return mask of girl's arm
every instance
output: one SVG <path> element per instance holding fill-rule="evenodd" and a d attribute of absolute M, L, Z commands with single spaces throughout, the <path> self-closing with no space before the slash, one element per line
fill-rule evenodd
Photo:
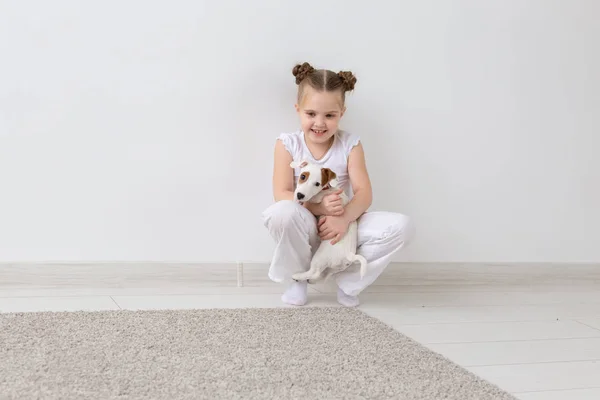
<path fill-rule="evenodd" d="M 280 140 L 276 140 L 274 157 L 273 180 L 273 194 L 276 202 L 284 200 L 293 200 L 293 193 L 294 189 L 293 182 L 294 177 L 293 170 L 290 166 L 290 164 L 293 160 L 289 152 L 285 148 L 283 144 Z"/>
<path fill-rule="evenodd" d="M 294 170 L 289 166 L 293 160 L 290 154 L 280 140 L 276 141 L 274 156 L 273 181 L 273 195 L 276 202 L 284 200 L 293 200 L 294 190 Z M 317 216 L 323 214 L 321 204 L 317 204 L 306 202 L 303 206 Z"/>
<path fill-rule="evenodd" d="M 348 160 L 348 169 L 349 177 L 354 195 L 352 199 L 346 206 L 343 216 L 347 222 L 352 222 L 358 219 L 372 204 L 372 188 L 369 176 L 367 171 L 363 145 L 360 143 L 351 150 Z"/>

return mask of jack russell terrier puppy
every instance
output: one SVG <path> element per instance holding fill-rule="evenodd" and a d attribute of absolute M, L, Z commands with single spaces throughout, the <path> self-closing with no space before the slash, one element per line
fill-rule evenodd
<path fill-rule="evenodd" d="M 356 261 L 360 262 L 360 274 L 362 279 L 366 273 L 367 261 L 363 256 L 356 254 L 357 248 L 357 222 L 353 221 L 349 225 L 346 234 L 335 244 L 331 244 L 331 240 L 322 240 L 312 259 L 309 271 L 293 274 L 293 279 L 300 281 L 305 280 L 311 283 L 321 279 L 326 279 L 330 276 L 345 270 Z M 294 168 L 299 167 L 301 170 L 293 198 L 301 204 L 305 202 L 320 203 L 325 196 L 337 190 L 336 174 L 331 170 L 303 161 L 299 162 L 291 162 L 290 167 Z M 350 201 L 348 197 L 343 191 L 340 195 L 343 207 Z"/>

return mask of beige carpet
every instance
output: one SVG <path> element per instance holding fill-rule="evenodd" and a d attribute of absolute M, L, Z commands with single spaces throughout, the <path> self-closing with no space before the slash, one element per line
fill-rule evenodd
<path fill-rule="evenodd" d="M 249 309 L 221 309 L 166 311 L 124 311 L 0 314 L 0 397 L 13 399 L 308 399 L 513 400 L 515 398 L 354 308 L 305 308 Z"/>

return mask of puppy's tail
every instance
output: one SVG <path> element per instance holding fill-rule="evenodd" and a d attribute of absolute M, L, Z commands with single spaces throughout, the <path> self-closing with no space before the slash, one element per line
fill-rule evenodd
<path fill-rule="evenodd" d="M 362 279 L 365 275 L 367 270 L 367 261 L 363 256 L 358 254 L 353 254 L 355 255 L 348 256 L 348 259 L 351 263 L 358 262 L 360 263 L 360 275 Z"/>

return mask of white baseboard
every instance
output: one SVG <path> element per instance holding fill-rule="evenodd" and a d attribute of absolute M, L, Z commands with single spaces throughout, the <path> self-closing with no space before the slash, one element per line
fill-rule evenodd
<path fill-rule="evenodd" d="M 136 262 L 112 262 L 34 262 L 0 263 L 0 289 L 20 287 L 67 287 L 71 288 L 92 287 L 149 287 L 236 286 L 239 280 L 237 263 Z M 532 263 L 411 263 L 392 263 L 373 285 L 405 285 L 409 286 L 446 285 L 492 285 L 583 284 L 594 281 L 600 281 L 600 264 Z M 269 263 L 244 263 L 242 279 L 245 285 L 255 285 L 270 282 L 267 275 Z"/>

